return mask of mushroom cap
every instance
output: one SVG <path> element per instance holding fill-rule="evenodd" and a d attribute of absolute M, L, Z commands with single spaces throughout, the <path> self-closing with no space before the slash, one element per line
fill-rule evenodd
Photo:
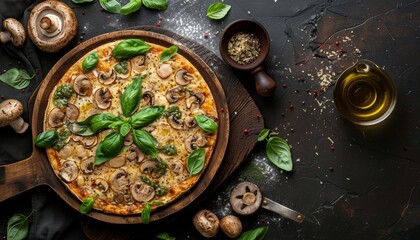
<path fill-rule="evenodd" d="M 8 125 L 12 122 L 19 118 L 22 115 L 23 111 L 23 107 L 22 103 L 18 100 L 14 99 L 7 99 L 0 103 L 0 113 L 1 111 L 0 118 L 0 127 L 3 127 Z"/>
<path fill-rule="evenodd" d="M 237 213 L 241 215 L 249 215 L 257 211 L 261 205 L 263 197 L 261 192 L 258 186 L 253 183 L 245 181 L 239 184 L 232 189 L 230 197 L 230 203 L 233 210 Z"/>
<path fill-rule="evenodd" d="M 199 232 L 201 235 L 207 238 L 211 238 L 215 236 L 218 233 L 219 229 L 219 220 L 217 216 L 212 212 L 206 209 L 205 209 L 196 213 L 193 219 L 193 223 L 195 227 Z"/>
<path fill-rule="evenodd" d="M 236 238 L 241 234 L 242 230 L 242 224 L 239 218 L 233 215 L 227 215 L 220 220 L 220 227 L 225 234 L 230 238 Z"/>
<path fill-rule="evenodd" d="M 43 51 L 48 52 L 57 52 L 65 46 L 69 44 L 72 39 L 76 36 L 78 25 L 77 19 L 72 9 L 66 4 L 60 1 L 52 0 L 47 0 L 40 3 L 34 7 L 29 16 L 28 23 L 28 32 L 31 39 L 37 47 Z M 50 37 L 44 33 L 40 25 L 41 21 L 47 14 L 56 16 L 61 22 L 62 29 L 57 30 L 58 34 Z"/>
<path fill-rule="evenodd" d="M 9 33 L 10 35 L 10 39 L 15 46 L 19 46 L 23 45 L 26 39 L 25 29 L 21 23 L 15 19 L 11 18 L 8 18 L 3 21 L 3 29 Z"/>

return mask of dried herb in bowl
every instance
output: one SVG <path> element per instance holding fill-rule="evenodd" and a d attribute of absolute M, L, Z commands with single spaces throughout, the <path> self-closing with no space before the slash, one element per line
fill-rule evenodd
<path fill-rule="evenodd" d="M 228 53 L 230 57 L 237 63 L 242 65 L 246 65 L 251 63 L 258 58 L 261 49 L 260 46 L 260 42 L 258 38 L 255 34 L 247 32 L 238 32 L 230 38 L 228 45 Z"/>

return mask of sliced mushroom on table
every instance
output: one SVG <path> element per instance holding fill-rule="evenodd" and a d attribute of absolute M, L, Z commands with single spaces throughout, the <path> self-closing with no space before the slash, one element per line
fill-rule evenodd
<path fill-rule="evenodd" d="M 60 1 L 52 0 L 47 0 L 40 3 L 34 7 L 29 15 L 28 22 L 28 33 L 33 43 L 41 50 L 47 52 L 57 52 L 69 44 L 76 35 L 78 27 L 77 19 L 72 9 L 66 4 Z"/>
<path fill-rule="evenodd" d="M 63 125 L 63 122 L 66 115 L 60 108 L 53 108 L 50 112 L 48 118 L 48 122 L 51 127 L 56 128 L 57 128 Z"/>
<path fill-rule="evenodd" d="M 166 94 L 166 98 L 169 103 L 174 103 L 184 98 L 186 94 L 184 88 L 180 86 L 176 86 L 168 90 Z"/>
<path fill-rule="evenodd" d="M 76 180 L 76 179 L 78 175 L 78 168 L 77 164 L 73 161 L 72 161 L 69 160 L 64 162 L 61 169 L 58 174 L 58 176 L 66 182 L 68 183 L 73 181 Z"/>
<path fill-rule="evenodd" d="M 73 85 L 73 88 L 76 93 L 81 96 L 88 96 L 92 94 L 93 87 L 91 82 L 87 76 L 83 74 L 79 75 L 74 79 Z"/>
<path fill-rule="evenodd" d="M 157 68 L 156 72 L 157 74 L 160 78 L 165 79 L 169 77 L 173 72 L 173 69 L 171 65 L 167 63 L 161 63 Z"/>
<path fill-rule="evenodd" d="M 5 31 L 0 31 L 0 42 L 4 44 L 10 41 L 13 45 L 18 47 L 23 45 L 26 39 L 26 35 L 25 30 L 23 26 L 18 20 L 11 18 L 6 18 L 3 22 L 3 30 Z"/>
<path fill-rule="evenodd" d="M 73 123 L 77 121 L 80 112 L 79 110 L 76 106 L 72 104 L 68 104 L 68 106 L 66 108 L 66 116 L 70 123 Z"/>
<path fill-rule="evenodd" d="M 196 105 L 201 106 L 204 102 L 206 98 L 204 92 L 193 92 L 195 93 L 191 93 L 189 97 L 186 100 L 186 105 L 187 109 L 189 109 L 191 108 L 193 104 L 198 104 Z"/>
<path fill-rule="evenodd" d="M 193 219 L 193 224 L 194 226 L 198 231 L 201 235 L 207 238 L 211 238 L 215 236 L 218 233 L 219 229 L 219 225 L 220 223 L 218 217 L 212 212 L 208 210 L 204 209 L 196 213 Z"/>
<path fill-rule="evenodd" d="M 125 193 L 125 192 L 129 187 L 129 180 L 127 171 L 123 168 L 119 168 L 112 173 L 109 178 L 109 181 L 111 188 L 114 192 L 121 193 Z"/>
<path fill-rule="evenodd" d="M 117 74 L 114 69 L 111 68 L 108 72 L 100 71 L 98 73 L 98 81 L 103 84 L 106 85 L 110 85 L 114 83 L 117 77 Z"/>
<path fill-rule="evenodd" d="M 144 70 L 145 69 L 146 61 L 146 56 L 144 55 L 140 55 L 136 56 L 131 59 L 131 63 L 132 69 L 133 71 L 138 73 Z"/>
<path fill-rule="evenodd" d="M 25 122 L 21 116 L 23 113 L 23 106 L 21 102 L 17 100 L 13 99 L 7 99 L 0 103 L 0 127 L 4 127 L 9 125 L 19 134 L 25 133 L 29 126 L 29 124 Z"/>
<path fill-rule="evenodd" d="M 113 97 L 109 89 L 107 88 L 99 88 L 101 89 L 97 89 L 94 94 L 94 101 L 97 107 L 100 109 L 104 110 L 110 108 L 112 101 L 111 101 Z"/>
<path fill-rule="evenodd" d="M 242 232 L 242 224 L 239 218 L 233 215 L 227 215 L 220 220 L 220 227 L 221 229 L 225 234 L 227 236 L 230 238 L 237 238 Z"/>
<path fill-rule="evenodd" d="M 131 187 L 131 193 L 134 199 L 135 200 L 139 202 L 148 202 L 153 199 L 155 195 L 155 191 L 153 187 L 146 184 L 140 181 L 137 181 L 133 183 Z"/>

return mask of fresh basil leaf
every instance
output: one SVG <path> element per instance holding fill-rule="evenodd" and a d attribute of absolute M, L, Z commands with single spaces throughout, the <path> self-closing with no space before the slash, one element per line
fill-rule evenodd
<path fill-rule="evenodd" d="M 152 158 L 156 158 L 157 156 L 156 140 L 146 131 L 142 129 L 138 130 L 139 129 L 134 129 L 133 132 L 133 138 L 134 142 L 139 149 Z"/>
<path fill-rule="evenodd" d="M 267 144 L 266 149 L 267 158 L 274 164 L 279 168 L 284 170 L 286 171 L 290 171 L 293 169 L 293 165 L 290 148 L 286 140 L 283 139 L 279 137 L 270 137 L 268 140 Z"/>
<path fill-rule="evenodd" d="M 244 232 L 236 239 L 238 240 L 263 240 L 268 230 L 268 227 L 260 227 L 258 228 Z"/>
<path fill-rule="evenodd" d="M 123 123 L 120 128 L 120 134 L 124 137 L 129 133 L 131 129 L 131 125 L 127 123 Z"/>
<path fill-rule="evenodd" d="M 94 117 L 100 115 L 98 114 L 94 114 L 83 120 L 83 121 L 71 124 L 66 125 L 71 133 L 81 136 L 91 136 L 95 134 L 90 127 L 91 126 L 91 122 Z"/>
<path fill-rule="evenodd" d="M 26 238 L 28 234 L 29 229 L 29 225 L 28 221 L 35 211 L 36 210 L 32 210 L 32 212 L 27 216 L 26 216 L 22 214 L 15 214 L 9 219 L 7 227 L 7 239 L 10 240 L 21 240 Z"/>
<path fill-rule="evenodd" d="M 31 79 L 35 77 L 35 74 L 32 76 L 29 75 L 26 70 L 22 69 L 13 68 L 0 75 L 0 81 L 1 81 L 16 89 L 23 89 L 29 86 L 30 82 Z"/>
<path fill-rule="evenodd" d="M 163 233 L 161 233 L 155 236 L 155 239 L 162 240 L 176 240 L 176 238 L 174 237 L 169 236 L 169 234 L 165 232 Z"/>
<path fill-rule="evenodd" d="M 96 133 L 102 130 L 111 128 L 110 126 L 114 123 L 122 120 L 118 117 L 110 113 L 102 113 L 93 117 L 90 123 L 90 127 L 92 131 L 92 132 Z"/>
<path fill-rule="evenodd" d="M 196 149 L 188 156 L 187 163 L 187 169 L 189 172 L 191 176 L 200 173 L 204 167 L 205 163 L 205 156 L 206 152 L 205 149 Z"/>
<path fill-rule="evenodd" d="M 114 65 L 114 70 L 119 74 L 127 74 L 129 69 L 128 70 L 128 65 L 127 61 L 120 61 Z"/>
<path fill-rule="evenodd" d="M 259 134 L 258 137 L 258 141 L 263 141 L 268 135 L 270 131 L 270 129 L 268 129 L 264 128 Z"/>
<path fill-rule="evenodd" d="M 127 39 L 118 43 L 116 47 L 112 50 L 112 55 L 116 58 L 131 58 L 144 53 L 148 52 L 151 48 L 147 43 L 142 40 L 138 39 Z"/>
<path fill-rule="evenodd" d="M 96 0 L 72 0 L 72 2 L 76 4 L 85 3 L 92 2 Z"/>
<path fill-rule="evenodd" d="M 160 55 L 160 61 L 164 62 L 169 60 L 174 56 L 177 54 L 178 48 L 178 47 L 174 45 L 170 47 L 165 49 Z"/>
<path fill-rule="evenodd" d="M 139 106 L 140 102 L 142 98 L 142 78 L 137 76 L 133 78 L 132 83 L 129 84 L 121 95 L 120 98 L 120 102 L 123 114 L 123 115 L 127 117 L 131 115 L 135 112 L 136 112 Z"/>
<path fill-rule="evenodd" d="M 127 4 L 122 7 L 120 11 L 121 14 L 127 15 L 134 12 L 138 11 L 141 7 L 142 3 L 142 0 L 130 0 Z"/>
<path fill-rule="evenodd" d="M 99 0 L 99 2 L 102 8 L 108 12 L 113 13 L 120 13 L 121 8 L 121 4 L 118 1 L 114 0 Z"/>
<path fill-rule="evenodd" d="M 194 117 L 196 121 L 200 128 L 207 132 L 212 133 L 216 131 L 217 131 L 217 123 L 212 119 L 204 115 L 200 114 L 201 115 L 195 115 Z"/>
<path fill-rule="evenodd" d="M 123 143 L 123 136 L 118 132 L 113 132 L 105 137 L 105 139 L 99 143 L 96 152 L 94 162 L 95 165 L 99 165 L 113 158 L 119 154 L 122 150 L 124 146 Z"/>
<path fill-rule="evenodd" d="M 98 52 L 96 51 L 90 54 L 84 59 L 82 63 L 82 67 L 85 72 L 92 70 L 97 66 L 99 60 L 98 59 Z"/>
<path fill-rule="evenodd" d="M 85 214 L 89 213 L 93 208 L 95 199 L 97 195 L 93 196 L 95 197 L 89 197 L 84 200 L 80 207 L 80 213 Z"/>
<path fill-rule="evenodd" d="M 58 139 L 58 134 L 56 129 L 50 129 L 52 130 L 45 131 L 37 135 L 35 139 L 34 138 L 35 145 L 39 147 L 46 148 L 51 146 L 55 144 Z"/>
<path fill-rule="evenodd" d="M 143 127 L 153 122 L 157 119 L 163 114 L 164 110 L 164 106 L 151 106 L 149 107 L 143 108 L 138 112 L 132 116 L 131 124 L 133 128 L 138 128 Z"/>
<path fill-rule="evenodd" d="M 150 9 L 165 10 L 167 9 L 168 5 L 168 4 L 167 0 L 143 0 L 143 4 L 146 5 L 144 6 Z"/>
<path fill-rule="evenodd" d="M 150 218 L 151 210 L 150 204 L 147 202 L 146 201 L 143 211 L 141 213 L 141 217 L 142 223 L 147 224 L 150 222 Z"/>
<path fill-rule="evenodd" d="M 57 88 L 54 93 L 53 98 L 54 104 L 58 107 L 67 107 L 70 99 L 74 91 L 72 84 L 68 83 L 64 83 L 58 87 Z"/>
<path fill-rule="evenodd" d="M 71 133 L 70 131 L 63 129 L 59 131 L 58 130 L 57 137 L 57 141 L 52 145 L 53 149 L 58 150 L 62 149 L 65 145 L 67 141 L 68 138 L 70 137 Z"/>
<path fill-rule="evenodd" d="M 207 10 L 207 17 L 209 17 L 211 19 L 218 20 L 224 18 L 227 14 L 231 8 L 231 6 L 227 4 L 225 4 L 221 2 L 217 2 L 210 5 Z"/>

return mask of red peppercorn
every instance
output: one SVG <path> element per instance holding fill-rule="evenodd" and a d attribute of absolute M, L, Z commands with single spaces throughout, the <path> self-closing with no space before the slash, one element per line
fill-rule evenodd
<path fill-rule="evenodd" d="M 163 19 L 163 17 L 160 17 L 159 20 L 162 21 Z"/>
<path fill-rule="evenodd" d="M 317 90 L 314 90 L 313 95 L 315 97 L 317 97 Z"/>
<path fill-rule="evenodd" d="M 244 129 L 244 133 L 247 134 L 249 133 L 249 130 L 248 129 Z"/>
<path fill-rule="evenodd" d="M 206 39 L 210 36 L 207 34 L 208 33 L 204 34 L 204 38 L 206 38 Z"/>
<path fill-rule="evenodd" d="M 256 113 L 256 118 L 259 119 L 261 118 L 261 115 L 257 114 Z"/>
<path fill-rule="evenodd" d="M 156 26 L 159 27 L 162 25 L 159 23 L 157 23 Z"/>
<path fill-rule="evenodd" d="M 334 151 L 335 149 L 336 148 L 332 145 L 330 148 L 331 151 Z"/>
<path fill-rule="evenodd" d="M 285 83 L 283 83 L 283 88 L 286 88 L 287 86 L 287 84 Z"/>
<path fill-rule="evenodd" d="M 5 96 L 3 95 L 0 96 L 1 99 L 5 99 Z"/>
<path fill-rule="evenodd" d="M 294 105 L 292 104 L 291 103 L 289 107 L 291 110 L 294 109 Z"/>
<path fill-rule="evenodd" d="M 85 11 L 82 11 L 82 15 L 85 15 L 86 14 Z"/>
<path fill-rule="evenodd" d="M 345 52 L 344 51 L 343 48 L 340 48 L 339 51 L 341 53 Z"/>
<path fill-rule="evenodd" d="M 101 8 L 99 9 L 102 13 L 105 9 L 101 7 Z"/>
<path fill-rule="evenodd" d="M 222 112 L 224 112 L 224 108 L 222 108 L 224 107 L 220 108 L 220 112 L 224 113 Z"/>
<path fill-rule="evenodd" d="M 340 44 L 340 42 L 336 41 L 335 44 L 337 46 L 341 45 Z"/>
<path fill-rule="evenodd" d="M 325 88 L 323 87 L 321 87 L 320 90 L 320 92 L 325 92 Z"/>
<path fill-rule="evenodd" d="M 25 93 L 25 89 L 22 89 L 21 92 L 24 93 Z"/>

